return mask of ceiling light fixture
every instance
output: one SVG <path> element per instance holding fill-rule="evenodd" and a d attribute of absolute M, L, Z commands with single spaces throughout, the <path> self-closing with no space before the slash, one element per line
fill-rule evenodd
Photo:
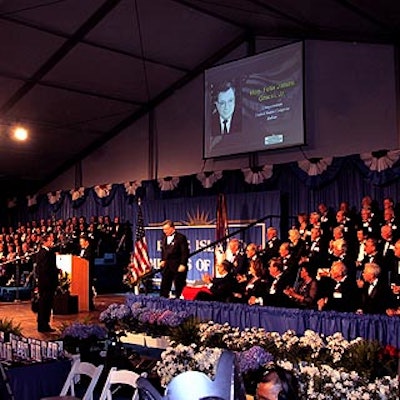
<path fill-rule="evenodd" d="M 12 131 L 12 134 L 14 139 L 19 141 L 23 141 L 27 140 L 28 136 L 28 130 L 25 128 L 19 125 L 20 126 L 15 126 Z"/>

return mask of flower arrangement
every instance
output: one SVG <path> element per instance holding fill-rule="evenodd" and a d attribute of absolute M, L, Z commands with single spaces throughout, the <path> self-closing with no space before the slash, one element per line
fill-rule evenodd
<path fill-rule="evenodd" d="M 206 365 L 196 364 L 195 359 L 204 359 L 205 355 L 210 357 L 210 352 L 225 349 L 235 351 L 239 367 L 248 393 L 254 393 L 257 381 L 271 362 L 293 372 L 300 383 L 300 399 L 336 400 L 349 399 L 370 399 L 391 400 L 398 399 L 399 387 L 399 378 L 396 374 L 400 355 L 399 351 L 391 346 L 382 347 L 379 343 L 358 338 L 351 341 L 346 340 L 340 332 L 324 338 L 314 331 L 308 330 L 301 337 L 291 330 L 281 334 L 274 332 L 267 332 L 261 328 L 252 328 L 241 331 L 226 324 L 221 325 L 210 322 L 199 325 L 199 341 L 188 346 L 179 345 L 167 348 L 162 357 L 162 361 L 157 364 L 157 371 L 164 386 L 176 375 L 190 367 L 207 373 Z"/>
<path fill-rule="evenodd" d="M 170 347 L 161 354 L 161 361 L 158 361 L 155 368 L 161 380 L 161 385 L 165 387 L 174 376 L 186 371 L 195 370 L 203 372 L 212 378 L 214 378 L 217 362 L 222 352 L 222 350 L 218 348 L 203 348 L 200 350 L 197 345 L 193 344 L 189 346 L 180 344 L 175 347 Z"/>
<path fill-rule="evenodd" d="M 97 347 L 100 341 L 104 341 L 107 337 L 107 330 L 103 326 L 96 324 L 91 323 L 87 321 L 81 322 L 76 322 L 72 324 L 61 328 L 61 335 L 60 337 L 63 341 L 64 345 L 64 349 L 71 353 L 75 353 L 84 351 L 89 350 L 94 347 Z"/>
<path fill-rule="evenodd" d="M 180 312 L 175 312 L 168 309 L 152 309 L 144 306 L 139 302 L 133 302 L 130 306 L 123 304 L 112 304 L 104 311 L 100 315 L 99 319 L 110 329 L 117 329 L 132 332 L 142 332 L 150 335 L 157 336 L 168 335 L 170 330 L 179 326 L 188 318 L 188 314 L 184 311 Z"/>

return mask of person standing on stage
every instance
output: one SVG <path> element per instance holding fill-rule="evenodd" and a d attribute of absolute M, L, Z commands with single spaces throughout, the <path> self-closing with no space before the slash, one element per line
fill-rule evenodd
<path fill-rule="evenodd" d="M 89 240 L 86 235 L 81 235 L 79 239 L 80 251 L 79 256 L 84 259 L 88 261 L 89 267 L 89 311 L 95 311 L 94 298 L 94 289 L 93 291 L 94 285 L 94 252 Z"/>
<path fill-rule="evenodd" d="M 189 249 L 186 236 L 176 231 L 174 224 L 171 220 L 166 220 L 162 225 L 164 235 L 161 246 L 161 259 L 160 266 L 162 270 L 162 278 L 160 292 L 160 296 L 168 298 L 173 282 L 175 287 L 175 297 L 179 298 L 186 283 L 188 264 Z"/>
<path fill-rule="evenodd" d="M 54 249 L 54 241 L 52 233 L 46 233 L 43 238 L 42 246 L 36 256 L 38 288 L 39 294 L 38 314 L 37 318 L 38 328 L 37 326 L 39 332 L 47 333 L 56 331 L 50 325 L 50 321 L 51 311 L 53 307 L 55 291 L 58 285 L 58 275 L 59 271 L 56 265 L 56 255 Z"/>

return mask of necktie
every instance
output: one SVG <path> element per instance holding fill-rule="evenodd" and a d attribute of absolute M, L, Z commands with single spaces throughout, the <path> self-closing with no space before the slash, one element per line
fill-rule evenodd
<path fill-rule="evenodd" d="M 228 133 L 227 126 L 227 122 L 229 121 L 225 120 L 223 122 L 223 134 L 227 134 Z"/>

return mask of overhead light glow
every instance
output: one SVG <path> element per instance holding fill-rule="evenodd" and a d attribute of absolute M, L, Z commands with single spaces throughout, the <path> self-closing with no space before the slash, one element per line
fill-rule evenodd
<path fill-rule="evenodd" d="M 19 141 L 25 141 L 28 137 L 28 133 L 27 129 L 24 128 L 20 126 L 19 126 L 15 128 L 13 133 L 14 138 Z"/>

